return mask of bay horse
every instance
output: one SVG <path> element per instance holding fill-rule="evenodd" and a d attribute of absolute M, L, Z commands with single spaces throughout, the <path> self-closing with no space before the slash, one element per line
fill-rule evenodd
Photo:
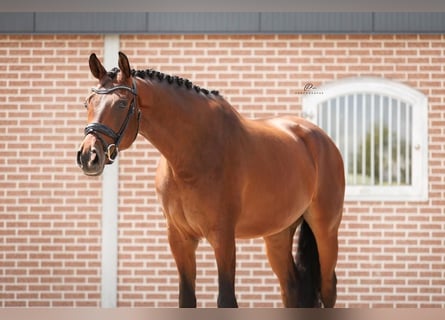
<path fill-rule="evenodd" d="M 132 70 L 126 54 L 119 52 L 119 67 L 107 72 L 94 53 L 89 57 L 89 65 L 92 75 L 100 82 L 84 102 L 88 112 L 88 124 L 85 129 L 85 136 L 77 155 L 77 163 L 86 175 L 101 175 L 105 165 L 113 162 L 119 151 L 129 148 L 139 133 L 158 149 L 162 155 L 157 169 L 155 185 L 168 225 L 168 240 L 179 274 L 179 307 L 196 307 L 195 285 L 196 273 L 196 250 L 200 239 L 206 238 L 214 250 L 218 273 L 218 307 L 238 307 L 235 292 L 236 238 L 262 237 L 265 242 L 267 256 L 273 271 L 279 280 L 284 307 L 334 307 L 336 300 L 336 276 L 335 269 L 338 253 L 338 231 L 342 216 L 345 184 L 343 162 L 337 147 L 319 127 L 301 118 L 290 116 L 253 120 L 243 117 L 217 92 L 200 88 L 188 80 L 151 70 Z M 301 224 L 295 260 L 292 254 L 293 236 Z"/>

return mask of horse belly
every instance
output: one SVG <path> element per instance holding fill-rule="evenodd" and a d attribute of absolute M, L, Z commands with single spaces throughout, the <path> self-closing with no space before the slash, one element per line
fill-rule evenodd
<path fill-rule="evenodd" d="M 245 179 L 244 189 L 242 193 L 242 208 L 236 229 L 236 235 L 241 238 L 260 237 L 274 234 L 286 228 L 298 220 L 308 207 L 312 198 L 315 182 L 315 171 L 312 161 L 303 150 L 296 149 L 283 151 L 281 155 L 276 153 L 273 158 L 263 163 L 257 163 L 249 172 Z"/>
<path fill-rule="evenodd" d="M 257 202 L 246 206 L 246 207 L 241 214 L 236 227 L 236 238 L 245 238 L 262 237 L 274 234 L 285 229 L 297 221 L 303 214 L 309 205 L 310 201 L 309 199 L 300 199 L 301 201 L 296 200 L 291 203 L 285 203 L 279 204 L 275 201 L 281 201 L 281 196 L 274 200 L 266 201 L 256 204 Z"/>

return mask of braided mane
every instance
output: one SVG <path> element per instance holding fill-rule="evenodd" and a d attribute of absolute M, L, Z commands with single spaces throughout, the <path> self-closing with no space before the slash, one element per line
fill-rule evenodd
<path fill-rule="evenodd" d="M 218 96 L 220 91 L 214 90 L 210 91 L 206 89 L 200 87 L 194 84 L 190 80 L 186 79 L 176 76 L 172 76 L 152 69 L 142 70 L 135 70 L 131 70 L 131 75 L 134 77 L 138 77 L 144 79 L 148 78 L 153 79 L 157 79 L 162 82 L 162 81 L 166 81 L 170 84 L 176 84 L 180 87 L 185 87 L 188 89 L 193 89 L 198 93 L 202 92 L 206 95 L 211 94 Z M 108 71 L 108 75 L 111 79 L 115 79 L 117 75 L 120 71 L 118 68 L 114 68 Z"/>
<path fill-rule="evenodd" d="M 182 78 L 177 76 L 173 76 L 151 69 L 145 70 L 132 70 L 132 76 L 136 76 L 144 79 L 148 78 L 153 79 L 157 79 L 162 82 L 162 81 L 166 81 L 170 84 L 176 84 L 181 87 L 185 87 L 188 89 L 193 89 L 198 93 L 202 92 L 206 95 L 211 94 L 215 95 L 219 95 L 219 92 L 214 90 L 210 91 L 193 84 L 190 80 Z"/>
<path fill-rule="evenodd" d="M 200 87 L 194 84 L 189 80 L 176 76 L 172 76 L 152 69 L 142 70 L 133 70 L 131 71 L 131 75 L 139 77 L 143 79 L 149 78 L 150 79 L 157 79 L 162 82 L 162 81 L 166 81 L 170 84 L 176 84 L 181 87 L 185 87 L 188 89 L 193 89 L 198 93 L 202 92 L 206 95 L 212 94 L 215 95 L 219 95 L 219 92 L 215 90 L 210 91 L 206 89 Z M 120 71 L 118 68 L 114 68 L 108 72 L 108 76 L 112 79 L 114 79 Z"/>

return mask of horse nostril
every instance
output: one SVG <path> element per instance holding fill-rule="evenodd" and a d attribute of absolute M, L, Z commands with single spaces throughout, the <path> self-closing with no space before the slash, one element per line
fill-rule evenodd
<path fill-rule="evenodd" d="M 81 163 L 81 158 L 82 150 L 79 150 L 77 153 L 77 163 L 80 168 L 84 167 L 83 166 L 82 161 Z"/>

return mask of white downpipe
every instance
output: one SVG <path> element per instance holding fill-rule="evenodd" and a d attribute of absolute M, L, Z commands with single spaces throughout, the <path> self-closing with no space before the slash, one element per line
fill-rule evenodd
<path fill-rule="evenodd" d="M 119 157 L 117 157 L 113 164 L 106 166 L 103 173 L 102 184 L 102 231 L 101 274 L 101 307 L 106 308 L 115 308 L 117 305 L 117 292 L 118 242 L 118 197 Z M 118 61 L 119 41 L 119 35 L 105 35 L 104 42 L 104 65 L 107 70 L 117 66 Z"/>

